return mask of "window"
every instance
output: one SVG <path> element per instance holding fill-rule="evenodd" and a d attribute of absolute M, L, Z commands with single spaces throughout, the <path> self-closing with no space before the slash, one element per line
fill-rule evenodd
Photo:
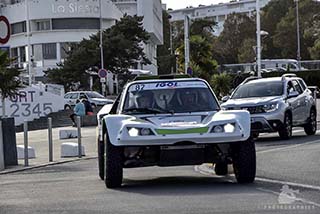
<path fill-rule="evenodd" d="M 298 79 L 299 82 L 304 92 L 306 90 L 307 88 L 307 87 L 305 83 L 302 79 Z"/>
<path fill-rule="evenodd" d="M 15 34 L 26 32 L 26 22 L 24 22 L 26 21 L 22 22 L 11 24 L 11 33 L 12 35 Z"/>
<path fill-rule="evenodd" d="M 44 44 L 42 45 L 43 55 L 43 59 L 55 59 L 57 58 L 56 53 L 56 43 L 46 43 L 48 44 Z"/>
<path fill-rule="evenodd" d="M 37 21 L 36 24 L 36 30 L 39 31 L 49 30 L 51 29 L 50 24 L 50 20 L 43 20 L 41 21 Z"/>
<path fill-rule="evenodd" d="M 20 58 L 21 62 L 25 62 L 26 60 L 26 52 L 25 47 L 21 47 L 19 48 L 20 50 Z"/>
<path fill-rule="evenodd" d="M 53 19 L 52 22 L 52 28 L 53 30 L 68 29 L 99 29 L 100 27 L 100 23 L 99 19 L 93 18 L 66 18 L 64 19 Z"/>
<path fill-rule="evenodd" d="M 283 86 L 282 82 L 279 81 L 275 82 L 264 82 L 258 81 L 260 82 L 257 82 L 245 84 L 239 87 L 235 92 L 232 97 L 232 99 L 236 99 L 254 97 L 260 97 L 275 96 L 279 96 L 283 94 Z"/>
<path fill-rule="evenodd" d="M 300 94 L 303 92 L 301 87 L 299 83 L 295 80 L 292 81 L 294 88 L 295 86 L 296 91 Z"/>

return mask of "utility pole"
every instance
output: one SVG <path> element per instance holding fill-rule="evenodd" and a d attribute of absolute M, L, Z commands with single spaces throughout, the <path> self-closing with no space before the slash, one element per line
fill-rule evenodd
<path fill-rule="evenodd" d="M 299 17 L 299 0 L 295 0 L 296 4 L 296 17 L 297 33 L 297 58 L 299 69 L 300 71 L 301 69 L 301 60 L 300 45 L 300 32 Z"/>
<path fill-rule="evenodd" d="M 260 77 L 261 77 L 261 31 L 260 14 L 260 7 L 259 0 L 256 0 L 256 18 L 257 32 L 256 30 L 257 38 L 257 49 L 256 56 L 257 72 L 257 76 Z"/>
<path fill-rule="evenodd" d="M 189 36 L 190 38 L 189 31 L 189 25 L 190 19 L 188 15 L 185 15 L 184 25 L 184 29 L 185 33 L 184 31 L 185 48 L 185 74 L 187 74 L 188 66 L 189 68 L 190 58 L 190 43 L 189 38 L 190 40 Z"/>

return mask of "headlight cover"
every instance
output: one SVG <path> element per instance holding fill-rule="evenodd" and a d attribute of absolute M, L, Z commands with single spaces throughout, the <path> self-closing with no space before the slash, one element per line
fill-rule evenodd
<path fill-rule="evenodd" d="M 272 112 L 278 109 L 279 105 L 278 103 L 269 103 L 271 104 L 266 104 L 262 106 L 263 110 L 267 113 Z"/>
<path fill-rule="evenodd" d="M 143 128 L 131 127 L 126 128 L 128 129 L 128 132 L 129 136 L 133 137 L 142 136 L 147 136 L 154 135 L 153 131 L 151 129 L 147 128 Z"/>

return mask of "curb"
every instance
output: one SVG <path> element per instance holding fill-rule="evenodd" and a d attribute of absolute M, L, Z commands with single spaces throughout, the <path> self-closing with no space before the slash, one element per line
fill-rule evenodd
<path fill-rule="evenodd" d="M 31 166 L 23 168 L 15 169 L 11 169 L 7 171 L 0 171 L 0 175 L 9 174 L 11 174 L 24 171 L 40 168 L 43 168 L 49 166 L 60 165 L 62 164 L 75 162 L 83 160 L 89 160 L 98 158 L 96 157 L 87 157 L 85 158 L 81 158 L 69 160 L 60 161 L 48 163 L 38 165 L 34 166 Z"/>

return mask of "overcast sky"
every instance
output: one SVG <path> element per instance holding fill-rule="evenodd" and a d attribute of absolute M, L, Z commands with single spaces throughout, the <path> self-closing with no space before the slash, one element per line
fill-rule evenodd
<path fill-rule="evenodd" d="M 196 7 L 200 4 L 205 5 L 217 4 L 223 2 L 223 3 L 228 2 L 230 2 L 230 0 L 162 0 L 162 3 L 167 4 L 167 8 L 178 9 L 186 8 L 187 6 L 191 6 Z"/>

